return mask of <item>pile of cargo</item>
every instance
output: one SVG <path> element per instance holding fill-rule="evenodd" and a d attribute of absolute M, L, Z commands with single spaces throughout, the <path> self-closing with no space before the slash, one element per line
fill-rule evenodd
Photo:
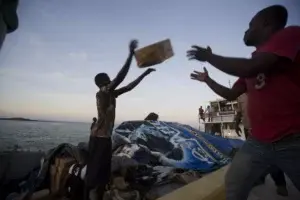
<path fill-rule="evenodd" d="M 113 137 L 113 151 L 111 175 L 111 180 L 107 188 L 105 195 L 105 199 L 136 200 L 154 200 L 200 178 L 205 175 L 226 165 L 231 161 L 231 155 L 238 147 L 242 145 L 243 141 L 228 139 L 210 135 L 199 131 L 189 126 L 176 123 L 156 121 L 126 121 L 116 128 Z M 76 146 L 68 144 L 61 144 L 44 155 L 42 164 L 38 167 L 31 171 L 25 180 L 21 180 L 23 187 L 13 194 L 20 199 L 32 196 L 36 191 L 47 189 L 52 199 L 66 198 L 73 200 L 82 199 L 84 194 L 84 184 L 86 169 L 85 160 L 88 154 L 86 143 L 81 143 Z"/>

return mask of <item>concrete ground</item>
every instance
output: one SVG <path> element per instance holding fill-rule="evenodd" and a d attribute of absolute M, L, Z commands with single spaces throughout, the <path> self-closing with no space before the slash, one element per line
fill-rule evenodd
<path fill-rule="evenodd" d="M 276 187 L 273 181 L 270 176 L 268 176 L 264 185 L 261 185 L 254 188 L 253 189 L 248 199 L 249 200 L 300 200 L 300 193 L 294 186 L 288 178 L 286 178 L 287 182 L 288 189 L 289 195 L 288 197 L 284 197 L 277 195 L 276 191 Z"/>

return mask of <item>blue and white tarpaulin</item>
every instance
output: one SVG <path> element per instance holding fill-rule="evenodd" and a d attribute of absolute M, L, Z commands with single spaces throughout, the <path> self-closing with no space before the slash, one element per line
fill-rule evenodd
<path fill-rule="evenodd" d="M 243 144 L 243 140 L 228 139 L 208 134 L 197 130 L 187 125 L 177 123 L 157 121 L 126 121 L 115 129 L 114 138 L 122 138 L 127 144 L 120 149 L 114 152 L 114 155 L 127 156 L 143 163 L 151 162 L 151 157 L 155 157 L 163 165 L 172 166 L 178 168 L 199 170 L 205 172 L 213 171 L 227 164 L 231 161 L 230 157 L 228 156 L 234 148 L 238 148 Z"/>

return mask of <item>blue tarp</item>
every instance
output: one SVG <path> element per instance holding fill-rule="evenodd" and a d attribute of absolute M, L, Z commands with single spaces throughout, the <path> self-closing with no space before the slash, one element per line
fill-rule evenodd
<path fill-rule="evenodd" d="M 114 138 L 118 137 L 124 139 L 129 144 L 120 151 L 118 151 L 118 155 L 125 155 L 143 163 L 147 162 L 146 156 L 153 156 L 157 158 L 162 165 L 167 165 L 178 168 L 198 170 L 205 172 L 209 172 L 219 168 L 229 163 L 232 159 L 228 156 L 234 148 L 238 148 L 243 144 L 243 140 L 233 139 L 229 139 L 211 135 L 197 130 L 187 125 L 177 123 L 157 121 L 126 121 L 116 128 L 114 134 Z"/>

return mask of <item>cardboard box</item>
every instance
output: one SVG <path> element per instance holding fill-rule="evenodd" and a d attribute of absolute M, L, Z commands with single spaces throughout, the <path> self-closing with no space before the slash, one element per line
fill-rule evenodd
<path fill-rule="evenodd" d="M 166 40 L 161 41 L 142 48 L 137 50 L 135 53 L 135 57 L 137 62 L 138 67 L 143 68 L 148 67 L 161 63 L 170 58 L 174 55 L 170 39 L 166 39 Z"/>

